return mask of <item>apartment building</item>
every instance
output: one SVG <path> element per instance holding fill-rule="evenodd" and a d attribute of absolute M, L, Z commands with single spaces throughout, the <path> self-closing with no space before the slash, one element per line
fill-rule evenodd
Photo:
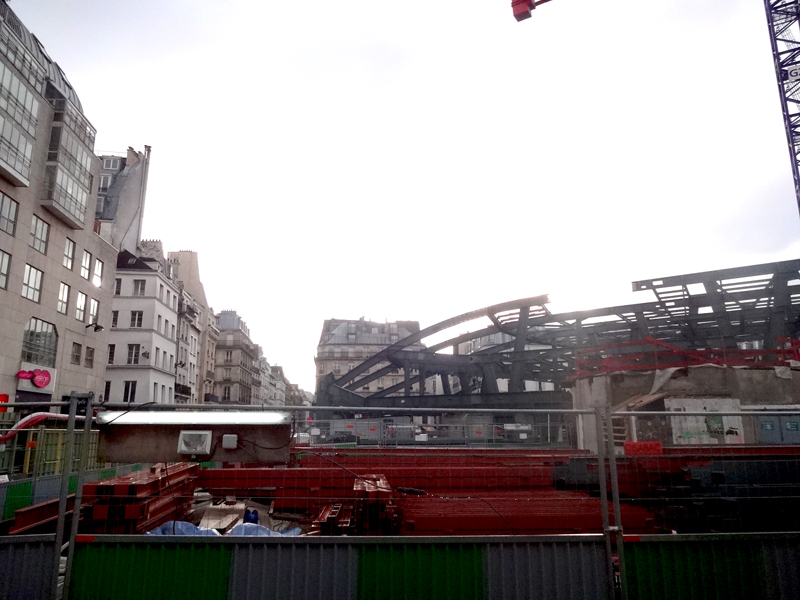
<path fill-rule="evenodd" d="M 112 402 L 172 404 L 177 401 L 175 394 L 178 350 L 178 316 L 180 297 L 180 288 L 170 275 L 168 263 L 151 248 L 147 256 L 137 256 L 125 250 L 119 253 L 114 290 L 111 320 L 111 334 L 108 347 L 104 396 Z"/>
<path fill-rule="evenodd" d="M 249 328 L 234 310 L 224 310 L 217 315 L 217 327 L 219 331 L 219 339 L 216 345 L 215 394 L 222 403 L 253 404 L 253 386 L 256 381 L 258 387 L 262 386 L 258 370 L 259 349 L 250 339 Z"/>
<path fill-rule="evenodd" d="M 104 390 L 104 357 L 109 333 L 116 249 L 99 236 L 93 213 L 100 162 L 93 152 L 96 131 L 84 113 L 78 96 L 60 67 L 49 57 L 42 44 L 21 22 L 6 2 L 0 2 L 0 306 L 0 400 L 35 401 L 59 400 L 73 391 L 101 394 Z"/>
<path fill-rule="evenodd" d="M 124 155 L 100 155 L 100 171 L 98 183 L 98 192 L 95 213 L 95 220 L 99 235 L 118 250 L 127 250 L 135 254 L 138 250 L 141 234 L 151 147 L 145 146 L 144 152 L 139 152 L 130 147 Z"/>
<path fill-rule="evenodd" d="M 333 319 L 324 321 L 315 359 L 317 382 L 331 372 L 337 378 L 352 369 L 384 348 L 420 331 L 419 321 L 375 322 L 362 318 L 357 320 Z M 405 377 L 402 368 L 397 368 L 388 374 L 373 381 L 357 391 L 364 394 L 376 392 L 401 383 Z M 407 348 L 412 351 L 422 349 L 423 345 L 417 342 Z M 381 364 L 373 367 L 370 371 L 376 372 L 387 365 Z"/>
<path fill-rule="evenodd" d="M 186 298 L 184 305 L 186 312 L 181 314 L 182 330 L 187 344 L 182 361 L 186 363 L 186 373 L 178 372 L 187 378 L 191 403 L 214 402 L 219 401 L 214 392 L 216 352 L 219 335 L 213 310 L 208 304 L 203 284 L 200 277 L 199 260 L 197 252 L 191 251 L 168 252 L 168 261 L 171 266 L 173 274 Z"/>

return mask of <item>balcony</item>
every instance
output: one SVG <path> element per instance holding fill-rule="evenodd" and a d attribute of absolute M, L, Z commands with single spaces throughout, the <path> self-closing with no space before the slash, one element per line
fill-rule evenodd
<path fill-rule="evenodd" d="M 47 187 L 46 198 L 42 201 L 42 205 L 73 229 L 78 230 L 83 229 L 86 209 L 87 193 L 58 165 L 47 165 Z"/>
<path fill-rule="evenodd" d="M 200 313 L 197 307 L 190 303 L 186 302 L 181 298 L 178 305 L 178 315 L 185 316 L 192 321 Z"/>
<path fill-rule="evenodd" d="M 185 385 L 176 383 L 175 386 L 175 393 L 176 397 L 180 397 L 187 398 L 191 397 L 191 390 L 190 386 Z"/>
<path fill-rule="evenodd" d="M 89 150 L 93 151 L 95 142 L 96 130 L 72 103 L 62 98 L 47 98 L 55 112 L 53 122 L 63 122 L 78 138 L 82 142 L 87 146 Z"/>

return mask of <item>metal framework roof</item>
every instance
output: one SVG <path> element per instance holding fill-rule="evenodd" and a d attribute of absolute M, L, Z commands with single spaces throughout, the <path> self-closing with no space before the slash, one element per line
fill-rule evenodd
<path fill-rule="evenodd" d="M 547 296 L 522 299 L 488 307 L 445 320 L 391 345 L 337 379 L 331 376 L 321 381 L 317 399 L 320 405 L 364 406 L 386 404 L 389 396 L 412 396 L 411 387 L 433 374 L 442 375 L 445 396 L 429 396 L 424 405 L 433 406 L 453 397 L 466 395 L 497 396 L 497 378 L 509 379 L 508 392 L 515 394 L 521 404 L 530 405 L 543 397 L 536 392 L 525 392 L 525 381 L 554 383 L 557 390 L 575 375 L 575 357 L 578 350 L 629 343 L 638 340 L 658 340 L 684 350 L 737 349 L 741 342 L 757 343 L 767 349 L 779 347 L 778 338 L 796 338 L 800 322 L 800 260 L 787 261 L 652 279 L 633 282 L 633 291 L 652 291 L 656 299 L 650 302 L 555 314 L 547 309 Z M 410 350 L 409 346 L 430 336 L 481 317 L 487 317 L 492 325 L 476 331 L 453 337 L 420 350 Z M 510 341 L 487 347 L 468 355 L 458 355 L 458 345 L 497 333 L 511 335 Z M 371 381 L 390 374 L 399 368 L 405 371 L 405 381 L 369 395 L 358 394 Z M 460 392 L 452 393 L 446 375 L 457 376 L 462 383 Z M 415 403 L 420 404 L 420 395 L 417 391 Z"/>

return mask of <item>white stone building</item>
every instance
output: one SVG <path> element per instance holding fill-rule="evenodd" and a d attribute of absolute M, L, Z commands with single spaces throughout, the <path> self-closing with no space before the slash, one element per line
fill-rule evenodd
<path fill-rule="evenodd" d="M 212 309 L 208 304 L 204 287 L 200 278 L 198 254 L 193 251 L 169 252 L 168 260 L 173 270 L 173 274 L 187 297 L 187 314 L 180 316 L 186 324 L 186 335 L 188 343 L 184 360 L 187 364 L 187 383 L 191 389 L 192 403 L 214 402 L 218 399 L 214 395 L 216 348 L 219 338 L 219 330 L 216 325 L 216 318 Z M 189 304 L 188 298 L 191 298 L 191 310 L 188 311 Z M 192 336 L 197 336 L 197 342 L 192 341 Z M 188 312 L 195 313 L 190 319 Z"/>
<path fill-rule="evenodd" d="M 104 396 L 111 402 L 153 402 L 162 404 L 175 402 L 178 311 L 180 288 L 169 276 L 165 262 L 152 257 L 138 257 L 127 251 L 119 253 L 112 309 L 111 335 L 108 348 Z"/>

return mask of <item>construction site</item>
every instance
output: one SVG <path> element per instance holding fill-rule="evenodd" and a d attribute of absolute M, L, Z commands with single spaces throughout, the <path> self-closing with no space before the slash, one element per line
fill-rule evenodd
<path fill-rule="evenodd" d="M 637 303 L 554 313 L 547 295 L 512 300 L 459 314 L 401 337 L 342 371 L 321 374 L 313 406 L 258 407 L 247 403 L 117 403 L 86 393 L 73 393 L 66 402 L 6 402 L 0 409 L 0 600 L 188 598 L 217 599 L 551 599 L 800 598 L 800 259 L 633 280 Z M 764 0 L 797 197 L 800 204 L 800 5 L 794 0 Z M 521 22 L 549 0 L 512 0 L 512 15 Z M 16 378 L 36 382 L 39 370 L 21 370 Z"/>
<path fill-rule="evenodd" d="M 5 469 L 14 478 L 2 487 L 5 598 L 45 598 L 61 578 L 74 597 L 142 597 L 140 585 L 154 587 L 144 597 L 166 597 L 188 586 L 202 597 L 331 597 L 543 597 L 652 597 L 653 589 L 708 585 L 707 570 L 726 569 L 733 597 L 793 597 L 800 509 L 800 339 L 800 260 L 633 282 L 633 288 L 654 299 L 637 304 L 553 315 L 544 296 L 509 302 L 455 316 L 396 342 L 339 377 L 327 376 L 308 417 L 298 408 L 266 413 L 258 407 L 97 405 L 91 397 L 72 397 L 63 415 L 39 411 L 21 419 L 3 434 Z M 357 394 L 368 379 L 402 369 L 404 381 L 369 395 Z M 435 377 L 442 393 L 430 394 L 420 383 Z M 54 539 L 64 543 L 64 556 L 54 550 Z M 478 351 L 458 353 L 470 341 Z M 693 556 L 707 566 L 689 568 Z M 492 335 L 496 344 L 476 343 Z M 75 468 L 62 469 L 59 457 Z"/>

